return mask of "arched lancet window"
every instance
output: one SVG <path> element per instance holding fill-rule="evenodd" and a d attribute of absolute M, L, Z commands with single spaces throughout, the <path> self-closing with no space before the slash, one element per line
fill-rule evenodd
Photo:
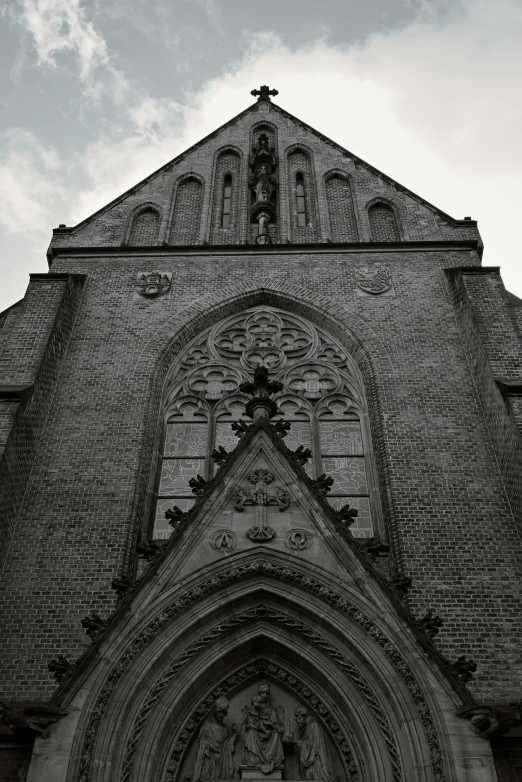
<path fill-rule="evenodd" d="M 240 217 L 243 199 L 239 185 L 241 181 L 241 157 L 235 150 L 227 149 L 217 155 L 214 173 L 214 179 L 212 203 L 212 211 L 209 240 L 211 244 L 237 244 L 240 240 Z"/>
<path fill-rule="evenodd" d="M 209 455 L 215 447 L 222 446 L 230 453 L 239 443 L 230 425 L 234 421 L 246 419 L 245 404 L 249 397 L 239 392 L 239 385 L 252 377 L 253 370 L 260 361 L 270 367 L 272 377 L 283 383 L 283 391 L 275 396 L 281 418 L 291 422 L 291 429 L 284 442 L 294 451 L 299 445 L 312 449 L 313 457 L 304 468 L 312 479 L 325 472 L 335 479 L 328 501 L 337 509 L 348 501 L 360 511 L 352 530 L 355 536 L 366 537 L 372 535 L 372 518 L 379 517 L 379 509 L 371 506 L 371 485 L 375 484 L 375 471 L 368 442 L 366 409 L 357 371 L 348 355 L 329 335 L 298 316 L 269 307 L 259 306 L 230 317 L 202 334 L 186 347 L 168 374 L 160 473 L 158 477 L 154 538 L 169 537 L 171 530 L 164 516 L 166 510 L 176 504 L 185 511 L 196 501 L 187 482 L 199 473 L 209 480 L 218 468 Z"/>
<path fill-rule="evenodd" d="M 196 243 L 198 239 L 200 228 L 203 186 L 200 181 L 194 177 L 188 177 L 179 184 L 176 195 L 170 240 L 171 244 L 184 245 L 188 245 Z"/>
<path fill-rule="evenodd" d="M 306 227 L 307 223 L 304 179 L 302 173 L 298 173 L 296 176 L 296 197 L 297 219 L 298 227 Z"/>
<path fill-rule="evenodd" d="M 302 242 L 312 242 L 317 240 L 318 236 L 318 215 L 317 215 L 314 171 L 310 153 L 298 147 L 291 150 L 288 155 L 287 160 L 290 201 L 289 205 L 292 241 L 297 243 Z"/>
<path fill-rule="evenodd" d="M 357 241 L 358 236 L 352 192 L 350 184 L 347 178 L 335 172 L 327 178 L 325 184 L 326 201 L 327 203 L 331 240 L 335 242 L 346 242 Z"/>
<path fill-rule="evenodd" d="M 230 228 L 232 193 L 232 178 L 231 174 L 227 174 L 224 179 L 222 201 L 222 207 L 221 228 Z"/>
<path fill-rule="evenodd" d="M 134 217 L 128 243 L 132 246 L 150 246 L 156 244 L 159 230 L 160 218 L 159 212 L 155 209 L 151 207 L 146 207 L 137 213 Z"/>
<path fill-rule="evenodd" d="M 396 219 L 393 211 L 390 207 L 383 203 L 379 202 L 370 207 L 369 212 L 368 211 L 372 241 L 399 241 L 400 237 Z"/>

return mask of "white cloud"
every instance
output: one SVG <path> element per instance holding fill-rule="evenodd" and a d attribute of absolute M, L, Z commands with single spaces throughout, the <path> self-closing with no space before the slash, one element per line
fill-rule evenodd
<path fill-rule="evenodd" d="M 0 225 L 7 235 L 23 234 L 30 241 L 41 244 L 44 236 L 49 236 L 55 209 L 65 198 L 66 191 L 62 183 L 62 162 L 55 150 L 45 147 L 38 142 L 34 135 L 20 128 L 16 128 L 1 134 L 0 139 L 0 148 L 2 152 L 0 158 Z"/>
<path fill-rule="evenodd" d="M 280 90 L 277 103 L 457 218 L 468 214 L 477 219 L 486 245 L 485 263 L 501 264 L 505 283 L 522 297 L 522 272 L 518 258 L 519 182 L 522 172 L 520 141 L 522 133 L 522 105 L 518 99 L 522 57 L 522 5 L 516 0 L 499 0 L 493 5 L 483 0 L 469 0 L 461 5 L 425 4 L 416 19 L 401 30 L 376 34 L 357 46 L 333 47 L 323 40 L 293 51 L 273 34 L 256 35 L 243 59 L 204 86 L 185 107 L 167 99 L 127 90 L 125 104 L 120 107 L 121 124 L 105 123 L 103 133 L 78 152 L 74 176 L 69 179 L 68 213 L 63 215 L 63 222 L 82 220 L 250 104 L 250 89 L 266 82 Z M 33 152 L 27 167 L 34 165 L 38 177 L 44 158 Z M 17 183 L 22 203 L 24 183 L 31 189 L 30 176 Z"/>
<path fill-rule="evenodd" d="M 28 30 L 32 34 L 40 63 L 55 67 L 57 54 L 66 51 L 73 52 L 78 58 L 81 78 L 86 82 L 91 79 L 96 68 L 109 62 L 106 42 L 95 29 L 92 23 L 87 21 L 84 10 L 80 4 L 80 0 L 22 0 L 25 20 Z"/>

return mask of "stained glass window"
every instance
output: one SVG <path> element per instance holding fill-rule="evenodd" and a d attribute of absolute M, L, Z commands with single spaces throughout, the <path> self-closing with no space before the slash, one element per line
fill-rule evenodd
<path fill-rule="evenodd" d="M 335 479 L 328 500 L 336 509 L 348 503 L 360 512 L 351 529 L 356 538 L 372 535 L 372 516 L 380 518 L 376 509 L 375 470 L 367 444 L 368 440 L 364 416 L 365 404 L 356 370 L 350 358 L 331 336 L 296 315 L 261 306 L 233 315 L 199 335 L 182 353 L 172 371 L 172 379 L 167 387 L 166 417 L 159 454 L 161 458 L 161 470 L 157 480 L 154 537 L 168 537 L 171 529 L 164 517 L 165 511 L 175 504 L 186 511 L 195 501 L 189 482 L 198 475 L 210 480 L 221 467 L 210 457 L 213 450 L 223 448 L 229 453 L 240 443 L 230 424 L 240 420 L 251 423 L 245 411 L 246 396 L 239 389 L 260 361 L 270 368 L 271 376 L 284 386 L 275 396 L 279 419 L 290 423 L 291 427 L 283 441 L 288 450 L 310 449 L 312 456 L 303 467 L 311 479 L 325 473 Z M 298 172 L 296 181 L 298 198 L 305 199 L 304 180 Z M 224 178 L 223 198 L 231 198 L 232 179 Z M 299 207 L 306 211 L 306 202 L 302 200 Z"/>

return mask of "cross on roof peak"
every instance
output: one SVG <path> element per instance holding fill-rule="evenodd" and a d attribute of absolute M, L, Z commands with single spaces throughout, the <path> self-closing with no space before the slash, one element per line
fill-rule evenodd
<path fill-rule="evenodd" d="M 268 85 L 262 85 L 259 90 L 255 89 L 251 91 L 251 95 L 255 96 L 259 96 L 257 100 L 258 102 L 263 101 L 270 101 L 270 96 L 274 96 L 278 95 L 278 91 L 274 89 L 271 90 Z"/>

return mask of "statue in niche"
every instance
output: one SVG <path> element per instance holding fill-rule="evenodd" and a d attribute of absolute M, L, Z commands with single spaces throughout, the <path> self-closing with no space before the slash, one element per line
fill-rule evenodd
<path fill-rule="evenodd" d="M 266 681 L 261 681 L 258 686 L 258 694 L 253 697 L 251 704 L 243 709 L 244 717 L 241 732 L 244 748 L 244 765 L 251 767 L 259 767 L 262 773 L 267 774 L 277 767 L 282 767 L 284 759 L 283 748 L 283 713 L 281 708 L 276 709 L 271 706 L 270 699 L 271 685 Z"/>
<path fill-rule="evenodd" d="M 275 179 L 271 173 L 268 166 L 263 163 L 257 167 L 255 179 L 255 183 L 256 203 L 261 202 L 269 202 L 271 199 L 274 187 Z"/>
<path fill-rule="evenodd" d="M 237 734 L 237 725 L 233 723 L 231 734 L 223 722 L 229 710 L 229 703 L 226 697 L 221 696 L 216 701 L 213 713 L 203 724 L 199 734 L 197 757 L 193 777 L 193 782 L 213 782 L 217 780 L 234 780 L 234 769 L 232 755 L 234 751 Z"/>
<path fill-rule="evenodd" d="M 294 711 L 295 720 L 301 732 L 301 737 L 297 744 L 299 752 L 300 780 L 314 780 L 318 782 L 335 782 L 336 778 L 332 771 L 324 734 L 322 728 L 314 717 L 303 706 L 297 706 Z"/>

